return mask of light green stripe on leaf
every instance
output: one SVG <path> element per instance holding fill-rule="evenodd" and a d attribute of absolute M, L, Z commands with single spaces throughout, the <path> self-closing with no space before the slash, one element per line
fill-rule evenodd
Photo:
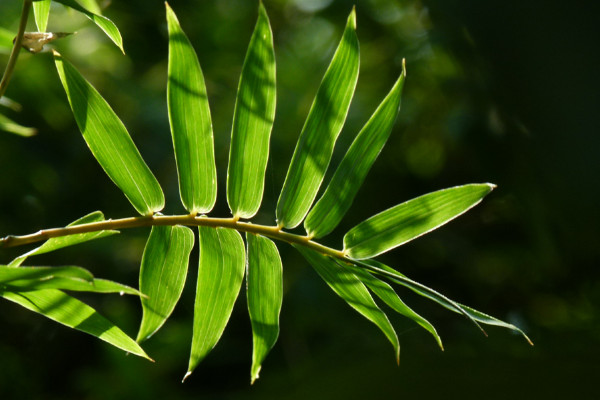
<path fill-rule="evenodd" d="M 143 215 L 151 215 L 164 207 L 164 195 L 158 182 L 144 161 L 123 124 L 108 104 L 101 96 L 81 75 L 72 65 L 63 59 L 61 55 L 55 52 L 54 57 L 56 66 L 75 118 L 85 140 L 93 154 L 107 174 L 122 191 L 139 213 Z"/>
<path fill-rule="evenodd" d="M 140 272 L 140 289 L 147 297 L 141 299 L 143 315 L 137 338 L 138 343 L 147 339 L 152 335 L 164 324 L 174 309 L 182 293 L 187 274 L 190 253 L 194 243 L 194 234 L 189 228 L 182 226 L 153 226 L 143 254 Z"/>
<path fill-rule="evenodd" d="M 400 348 L 400 343 L 393 327 L 385 314 L 377 305 L 360 279 L 347 268 L 344 268 L 335 261 L 330 258 L 315 251 L 299 245 L 294 245 L 328 285 L 344 300 L 353 308 L 376 325 L 385 335 L 392 344 L 395 352 L 396 361 L 399 362 Z"/>
<path fill-rule="evenodd" d="M 400 101 L 406 73 L 404 69 L 403 72 L 389 93 L 357 136 L 342 160 L 325 192 L 307 216 L 304 225 L 309 236 L 319 238 L 329 234 L 340 222 L 350 207 L 369 170 L 388 139 L 400 107 Z"/>
<path fill-rule="evenodd" d="M 179 179 L 180 194 L 183 205 L 192 214 L 207 213 L 212 209 L 216 201 L 217 187 L 212 124 L 205 82 L 197 56 L 189 40 L 181 28 L 175 14 L 167 4 L 167 19 L 169 34 L 169 46 L 167 99 L 169 118 L 174 147 Z"/>
<path fill-rule="evenodd" d="M 279 333 L 279 317 L 282 304 L 283 292 L 282 265 L 279 253 L 275 244 L 269 239 L 262 236 L 247 233 L 246 238 L 248 247 L 247 286 L 247 293 L 248 307 L 253 333 L 253 351 L 251 373 L 251 383 L 258 379 L 262 363 L 277 340 Z"/>
<path fill-rule="evenodd" d="M 273 38 L 267 13 L 260 3 L 258 20 L 249 44 L 240 79 L 234 114 L 229 161 L 227 184 L 227 197 L 232 214 L 237 217 L 250 218 L 254 216 L 259 208 L 263 197 L 265 174 L 269 153 L 269 142 L 275 114 L 276 98 L 276 90 L 275 57 L 273 47 Z"/>
<path fill-rule="evenodd" d="M 124 53 L 122 38 L 120 33 L 116 25 L 109 19 L 105 17 L 91 11 L 83 7 L 74 0 L 53 0 L 73 9 L 83 14 L 95 23 L 99 28 L 103 30 L 108 37 L 118 46 L 120 50 Z"/>
<path fill-rule="evenodd" d="M 416 238 L 437 228 L 464 213 L 479 203 L 496 186 L 487 184 L 470 184 L 441 190 L 424 195 L 393 207 L 374 216 L 364 221 L 353 228 L 344 236 L 344 250 L 349 258 L 356 259 L 364 259 L 376 256 Z"/>
<path fill-rule="evenodd" d="M 190 360 L 186 377 L 190 375 L 203 358 L 212 350 L 219 340 L 226 326 L 241 288 L 246 262 L 246 255 L 243 241 L 239 233 L 234 230 L 223 228 L 199 227 L 200 256 L 198 277 L 194 310 L 193 334 Z"/>
<path fill-rule="evenodd" d="M 316 196 L 330 161 L 335 143 L 344 123 L 357 82 L 359 66 L 359 45 L 356 33 L 356 18 L 354 9 L 349 17 L 342 39 L 325 74 L 312 105 L 296 146 L 278 202 L 276 211 L 277 223 L 285 228 L 294 228 L 300 224 L 309 210 Z"/>
<path fill-rule="evenodd" d="M 51 0 L 41 0 L 33 3 L 33 7 L 35 22 L 39 32 L 45 32 L 47 28 L 47 25 L 49 17 L 51 2 Z"/>
<path fill-rule="evenodd" d="M 58 290 L 50 289 L 35 291 L 19 292 L 0 291 L 0 296 L 66 326 L 92 335 L 122 350 L 151 360 L 141 347 L 118 327 L 101 315 L 94 309 L 82 302 Z"/>
<path fill-rule="evenodd" d="M 100 231 L 71 235 L 49 239 L 40 246 L 18 257 L 9 264 L 11 267 L 17 267 L 23 263 L 30 256 L 42 254 L 54 251 L 71 246 L 93 240 L 113 235 L 119 233 L 119 231 L 113 230 L 104 230 Z M 104 221 L 105 219 L 103 213 L 100 211 L 95 211 L 79 219 L 68 225 L 69 226 L 73 226 L 90 223 Z"/>

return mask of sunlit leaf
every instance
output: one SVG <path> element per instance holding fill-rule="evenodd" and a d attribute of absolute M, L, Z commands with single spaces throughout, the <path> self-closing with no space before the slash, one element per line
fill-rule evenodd
<path fill-rule="evenodd" d="M 229 319 L 240 290 L 246 263 L 246 255 L 243 241 L 239 233 L 234 230 L 223 228 L 199 227 L 200 256 L 198 277 L 194 310 L 193 334 L 190 360 L 186 377 L 190 375 L 202 359 L 214 348 L 221 336 Z"/>
<path fill-rule="evenodd" d="M 393 207 L 374 216 L 364 221 L 353 228 L 344 236 L 344 250 L 349 258 L 356 259 L 364 259 L 376 256 L 416 238 L 437 228 L 464 213 L 479 203 L 496 186 L 487 184 L 472 184 L 441 190 L 424 195 Z"/>
<path fill-rule="evenodd" d="M 38 132 L 35 128 L 27 127 L 21 125 L 13 121 L 4 115 L 0 114 L 0 131 L 3 131 L 25 137 L 29 137 L 34 135 Z"/>
<path fill-rule="evenodd" d="M 151 360 L 141 347 L 118 327 L 101 315 L 94 309 L 82 302 L 58 290 L 50 289 L 36 291 L 18 292 L 0 291 L 0 296 L 15 303 L 71 328 L 90 334 L 122 350 Z"/>
<path fill-rule="evenodd" d="M 325 74 L 312 105 L 296 146 L 278 202 L 276 212 L 278 224 L 287 228 L 293 228 L 300 224 L 309 210 L 316 196 L 330 161 L 334 146 L 345 120 L 358 78 L 359 62 L 359 45 L 356 33 L 356 17 L 354 9 L 349 17 L 342 39 Z"/>
<path fill-rule="evenodd" d="M 294 245 L 328 285 L 344 300 L 353 308 L 376 325 L 385 335 L 394 347 L 396 360 L 399 362 L 400 346 L 398 339 L 393 327 L 384 312 L 378 307 L 365 286 L 358 277 L 347 268 L 343 268 L 330 258 L 315 251 L 299 245 Z"/>
<path fill-rule="evenodd" d="M 261 236 L 248 233 L 246 237 L 248 246 L 247 285 L 247 293 L 248 307 L 253 333 L 253 351 L 251 373 L 251 383 L 258 379 L 262 363 L 277 340 L 279 333 L 279 316 L 282 304 L 283 290 L 282 265 L 279 253 L 275 244 L 269 239 Z"/>
<path fill-rule="evenodd" d="M 217 186 L 212 124 L 206 88 L 203 75 L 197 56 L 189 40 L 181 28 L 175 14 L 170 7 L 166 4 L 169 35 L 169 46 L 167 99 L 169 118 L 174 147 L 179 179 L 180 196 L 184 206 L 191 214 L 208 213 L 213 207 L 216 200 Z"/>
<path fill-rule="evenodd" d="M 390 285 L 375 277 L 365 270 L 364 269 L 347 264 L 338 262 L 342 268 L 348 268 L 377 296 L 391 308 L 400 314 L 414 321 L 425 329 L 429 331 L 443 351 L 443 347 L 441 339 L 432 324 L 424 318 L 415 312 L 402 301 Z"/>
<path fill-rule="evenodd" d="M 390 134 L 400 107 L 401 94 L 406 74 L 404 69 L 402 74 L 389 93 L 357 136 L 342 160 L 333 177 L 322 196 L 307 216 L 304 225 L 309 236 L 319 238 L 328 234 L 337 226 L 351 205 L 369 170 L 385 144 Z"/>
<path fill-rule="evenodd" d="M 35 22 L 39 32 L 45 32 L 46 30 L 49 16 L 51 3 L 51 0 L 41 0 L 33 3 L 33 7 Z"/>
<path fill-rule="evenodd" d="M 16 267 L 22 264 L 30 256 L 42 254 L 50 252 L 81 243 L 105 237 L 119 233 L 117 230 L 102 230 L 100 231 L 71 235 L 49 239 L 44 244 L 18 257 L 9 264 L 11 267 Z M 68 225 L 69 226 L 74 226 L 78 225 L 104 221 L 104 214 L 100 211 L 95 211 L 79 219 Z"/>
<path fill-rule="evenodd" d="M 275 71 L 275 59 L 272 34 L 267 14 L 261 2 L 260 4 L 258 20 L 249 44 L 240 79 L 234 113 L 227 182 L 227 198 L 232 214 L 237 217 L 250 218 L 255 215 L 261 204 L 264 188 L 265 173 L 269 154 L 269 141 L 275 115 L 276 98 Z"/>
<path fill-rule="evenodd" d="M 174 309 L 182 293 L 187 274 L 190 253 L 194 243 L 194 234 L 189 228 L 182 226 L 153 226 L 142 259 L 140 274 L 140 289 L 147 297 L 141 299 L 143 314 L 141 325 L 137 337 L 138 342 L 145 340 L 157 331 L 166 321 Z"/>
<path fill-rule="evenodd" d="M 97 0 L 77 0 L 78 4 L 79 2 L 83 7 L 92 12 L 98 15 L 102 15 L 102 10 L 98 4 Z"/>
<path fill-rule="evenodd" d="M 56 66 L 75 118 L 85 140 L 93 154 L 107 174 L 122 191 L 139 213 L 143 215 L 151 215 L 164 207 L 164 195 L 158 182 L 144 161 L 123 124 L 108 104 L 101 96 L 81 75 L 72 65 L 64 60 L 61 55 L 55 52 L 54 57 Z"/>
<path fill-rule="evenodd" d="M 53 0 L 73 9 L 85 15 L 96 24 L 99 28 L 103 30 L 106 34 L 119 48 L 124 53 L 122 38 L 120 33 L 116 25 L 112 21 L 105 17 L 91 11 L 83 7 L 74 0 Z"/>

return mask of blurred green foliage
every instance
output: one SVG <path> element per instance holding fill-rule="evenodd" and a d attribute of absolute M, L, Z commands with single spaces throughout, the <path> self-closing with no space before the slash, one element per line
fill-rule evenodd
<path fill-rule="evenodd" d="M 221 342 L 187 382 L 179 384 L 190 349 L 193 285 L 187 284 L 173 318 L 144 347 L 157 364 L 129 357 L 87 336 L 61 327 L 3 301 L 0 305 L 0 398 L 89 399 L 186 398 L 246 399 L 443 397 L 448 398 L 557 398 L 572 394 L 575 386 L 581 399 L 595 394 L 595 361 L 600 352 L 598 193 L 598 81 L 596 70 L 597 5 L 588 3 L 452 0 L 366 0 L 356 2 L 362 67 L 356 93 L 332 163 L 335 167 L 352 139 L 401 71 L 401 60 L 406 57 L 408 74 L 398 123 L 345 220 L 326 241 L 339 247 L 342 233 L 380 210 L 427 192 L 465 182 L 490 181 L 500 186 L 481 206 L 442 229 L 387 254 L 381 260 L 457 300 L 521 326 L 537 345 L 533 348 L 503 330 L 492 330 L 486 340 L 466 322 L 402 290 L 405 301 L 436 325 L 447 350 L 442 354 L 423 330 L 396 317 L 402 349 L 400 368 L 396 367 L 383 336 L 335 297 L 298 254 L 284 254 L 284 294 L 280 338 L 254 387 L 249 388 L 247 374 L 253 340 L 242 296 Z M 49 55 L 22 53 L 6 96 L 22 104 L 22 111 L 2 110 L 9 118 L 39 131 L 33 139 L 0 133 L 0 235 L 30 233 L 43 227 L 60 226 L 99 208 L 109 219 L 133 215 L 133 209 L 92 158 L 77 129 Z M 55 45 L 104 95 L 122 119 L 168 197 L 165 213 L 181 213 L 169 131 L 166 103 L 167 37 L 163 2 L 151 0 L 110 1 L 104 13 L 118 25 L 124 37 L 125 56 L 89 21 L 53 3 L 48 30 L 78 32 Z M 264 0 L 274 31 L 277 66 L 278 101 L 263 203 L 257 222 L 273 223 L 275 205 L 298 134 L 353 2 L 342 0 Z M 227 215 L 225 179 L 232 114 L 241 65 L 256 18 L 257 2 L 244 0 L 172 1 L 171 5 L 198 52 L 206 80 L 213 119 L 219 186 L 215 215 Z M 39 258 L 41 264 L 60 265 L 66 259 L 101 276 L 135 286 L 146 231 L 134 231 Z M 130 334 L 136 330 L 142 313 L 135 298 L 90 296 L 89 301 Z M 0 27 L 16 33 L 20 1 L 0 1 Z M 7 262 L 19 253 L 20 249 L 1 252 L 0 261 Z M 1 52 L 0 67 L 9 56 Z M 193 262 L 190 282 L 196 281 Z"/>

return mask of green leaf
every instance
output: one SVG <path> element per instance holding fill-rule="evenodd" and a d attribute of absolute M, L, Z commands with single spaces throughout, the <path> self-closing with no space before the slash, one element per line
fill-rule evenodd
<path fill-rule="evenodd" d="M 0 27 L 0 52 L 3 53 L 10 53 L 11 50 L 13 46 L 12 42 L 15 36 L 14 32 L 11 31 L 7 29 Z"/>
<path fill-rule="evenodd" d="M 276 212 L 278 225 L 288 228 L 294 228 L 300 224 L 309 210 L 316 196 L 330 161 L 334 146 L 345 120 L 358 78 L 359 62 L 359 45 L 356 33 L 356 17 L 354 9 L 349 17 L 342 39 L 325 74 L 312 105 L 296 146 L 278 202 Z"/>
<path fill-rule="evenodd" d="M 329 257 L 300 245 L 294 245 L 328 285 L 333 289 L 335 293 L 348 303 L 352 307 L 366 318 L 375 324 L 385 335 L 392 344 L 395 351 L 396 360 L 399 364 L 400 345 L 396 334 L 393 327 L 384 312 L 378 307 L 365 286 L 358 277 L 347 268 L 343 268 L 335 261 Z"/>
<path fill-rule="evenodd" d="M 253 351 L 251 373 L 251 384 L 258 378 L 262 363 L 277 340 L 279 333 L 279 317 L 282 304 L 283 292 L 282 265 L 279 253 L 275 244 L 268 238 L 247 232 L 246 237 L 248 247 L 247 284 L 247 293 L 248 307 L 253 333 Z"/>
<path fill-rule="evenodd" d="M 110 178 L 123 192 L 138 212 L 143 215 L 151 215 L 160 210 L 164 207 L 164 195 L 158 182 L 142 158 L 125 127 L 121 121 L 103 98 L 81 75 L 72 65 L 64 60 L 61 55 L 55 52 L 54 57 L 56 66 L 75 118 L 85 140 L 93 154 Z"/>
<path fill-rule="evenodd" d="M 212 124 L 205 82 L 197 56 L 189 40 L 181 28 L 175 14 L 166 3 L 169 35 L 169 48 L 167 98 L 169 118 L 174 147 L 179 179 L 180 194 L 183 205 L 192 214 L 207 213 L 213 209 L 216 200 L 217 186 Z"/>
<path fill-rule="evenodd" d="M 50 289 L 36 291 L 24 292 L 16 292 L 0 291 L 0 296 L 15 303 L 71 328 L 90 334 L 122 350 L 151 360 L 141 347 L 118 327 L 101 315 L 94 309 L 82 302 L 58 290 Z"/>
<path fill-rule="evenodd" d="M 400 107 L 401 96 L 406 74 L 405 68 L 389 93 L 357 136 L 342 160 L 325 192 L 307 216 L 304 225 L 309 237 L 320 238 L 330 233 L 339 223 L 350 207 L 369 170 L 388 139 Z"/>
<path fill-rule="evenodd" d="M 18 124 L 7 117 L 1 114 L 0 115 L 0 131 L 3 131 L 25 137 L 30 137 L 36 134 L 37 132 L 36 128 L 26 127 Z"/>
<path fill-rule="evenodd" d="M 149 297 L 141 299 L 143 311 L 143 317 L 137 337 L 138 342 L 148 339 L 152 335 L 164 324 L 174 309 L 182 293 L 187 274 L 189 258 L 194 242 L 194 234 L 189 228 L 182 226 L 154 226 L 151 231 L 142 259 L 140 274 L 140 290 Z"/>
<path fill-rule="evenodd" d="M 354 259 L 364 259 L 376 256 L 416 238 L 437 228 L 464 213 L 476 205 L 489 193 L 494 189 L 495 185 L 487 184 L 472 184 L 441 190 L 424 195 L 393 207 L 374 216 L 364 221 L 353 228 L 344 236 L 344 250 L 348 257 Z"/>
<path fill-rule="evenodd" d="M 120 33 L 116 25 L 112 21 L 107 18 L 90 11 L 80 5 L 74 0 L 53 0 L 73 9 L 85 15 L 96 24 L 99 28 L 103 30 L 110 39 L 118 46 L 120 50 L 124 53 L 122 38 Z"/>
<path fill-rule="evenodd" d="M 33 7 L 35 22 L 39 32 L 45 32 L 46 30 L 50 12 L 51 0 L 41 0 L 33 3 Z"/>
<path fill-rule="evenodd" d="M 92 12 L 98 15 L 102 15 L 102 11 L 96 0 L 77 0 L 77 2 L 81 4 L 83 7 Z"/>
<path fill-rule="evenodd" d="M 198 277 L 194 310 L 193 334 L 190 359 L 188 369 L 184 379 L 188 377 L 204 357 L 214 348 L 221 336 L 231 315 L 235 301 L 238 296 L 243 278 L 246 261 L 244 243 L 239 233 L 234 230 L 223 228 L 199 227 L 200 256 Z"/>
<path fill-rule="evenodd" d="M 269 152 L 269 142 L 275 114 L 276 98 L 276 73 L 272 34 L 268 17 L 262 3 L 260 3 L 258 20 L 249 44 L 239 83 L 234 114 L 229 160 L 227 187 L 227 199 L 232 213 L 235 217 L 252 218 L 259 209 L 263 196 L 265 175 Z"/>
<path fill-rule="evenodd" d="M 431 333 L 441 349 L 443 350 L 443 347 L 441 339 L 432 324 L 415 312 L 402 301 L 390 285 L 378 279 L 362 268 L 356 267 L 354 265 L 342 264 L 336 261 L 339 264 L 343 267 L 349 268 L 368 288 L 391 308 L 400 314 L 405 316 L 418 324 Z"/>
<path fill-rule="evenodd" d="M 30 256 L 42 254 L 50 252 L 81 243 L 113 235 L 119 233 L 119 231 L 113 230 L 104 230 L 100 231 L 78 234 L 54 238 L 48 240 L 40 246 L 18 257 L 9 264 L 11 267 L 17 267 L 23 263 Z M 79 219 L 68 225 L 69 226 L 73 226 L 91 223 L 105 221 L 104 214 L 100 211 L 95 211 Z"/>

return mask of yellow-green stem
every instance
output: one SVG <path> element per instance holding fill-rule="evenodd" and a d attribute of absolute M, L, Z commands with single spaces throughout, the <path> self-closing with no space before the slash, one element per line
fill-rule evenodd
<path fill-rule="evenodd" d="M 23 0 L 23 6 L 17 35 L 15 39 L 13 48 L 10 55 L 6 68 L 1 81 L 0 82 L 0 98 L 3 96 L 7 88 L 16 64 L 21 48 L 22 41 L 31 7 L 32 1 L 30 0 Z"/>

